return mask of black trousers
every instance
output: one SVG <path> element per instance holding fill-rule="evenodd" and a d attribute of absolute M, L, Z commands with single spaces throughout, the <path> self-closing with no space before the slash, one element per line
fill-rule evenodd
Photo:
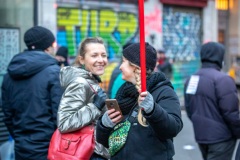
<path fill-rule="evenodd" d="M 236 142 L 236 140 L 228 140 L 230 141 L 219 142 L 221 143 L 209 144 L 198 144 L 202 154 L 204 160 L 231 160 L 231 159 L 233 155 L 234 150 Z"/>
<path fill-rule="evenodd" d="M 91 160 L 107 160 L 107 159 L 95 153 L 93 153 L 90 159 Z"/>

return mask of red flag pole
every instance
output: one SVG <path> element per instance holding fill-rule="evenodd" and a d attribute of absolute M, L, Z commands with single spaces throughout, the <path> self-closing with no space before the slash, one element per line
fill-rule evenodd
<path fill-rule="evenodd" d="M 141 76 L 141 88 L 142 92 L 145 91 L 146 91 L 146 58 L 145 51 L 146 53 L 145 46 L 145 36 L 144 19 L 144 0 L 138 0 L 139 4 L 139 23 L 140 29 L 139 27 L 140 33 L 140 60 Z"/>

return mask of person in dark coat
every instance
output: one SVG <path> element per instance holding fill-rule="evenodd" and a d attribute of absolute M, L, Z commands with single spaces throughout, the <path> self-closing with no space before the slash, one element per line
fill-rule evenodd
<path fill-rule="evenodd" d="M 170 61 L 166 56 L 165 51 L 162 49 L 160 49 L 159 51 L 158 49 L 157 60 L 158 58 L 157 62 L 157 66 L 156 64 L 157 71 L 162 72 L 165 74 L 168 79 L 171 79 L 172 78 L 172 74 L 173 70 L 172 67 L 172 63 L 170 63 Z"/>
<path fill-rule="evenodd" d="M 123 50 L 123 61 L 120 67 L 122 74 L 122 78 L 127 81 L 119 89 L 117 93 L 116 98 L 120 107 L 122 114 L 114 109 L 111 109 L 104 113 L 101 119 L 98 121 L 96 137 L 98 142 L 109 148 L 112 160 L 172 160 L 175 153 L 174 150 L 173 139 L 181 130 L 183 126 L 181 115 L 179 99 L 173 89 L 171 82 L 167 79 L 163 73 L 159 72 L 153 72 L 156 62 L 156 50 L 146 42 L 146 59 L 147 81 L 147 91 L 140 92 L 141 85 L 140 82 L 140 43 L 135 43 Z M 121 133 L 115 136 L 119 132 Z"/>
<path fill-rule="evenodd" d="M 57 118 L 57 112 L 62 93 L 62 90 L 60 85 L 59 76 L 60 69 L 54 56 L 54 49 L 52 45 L 55 40 L 53 33 L 49 30 L 40 26 L 35 26 L 26 31 L 23 38 L 28 49 L 23 52 L 18 54 L 13 57 L 7 69 L 7 73 L 4 77 L 2 87 L 2 107 L 4 114 L 4 121 L 9 131 L 15 142 L 15 160 L 46 160 L 47 158 L 49 144 L 51 137 L 57 126 L 56 122 Z"/>
<path fill-rule="evenodd" d="M 55 58 L 57 59 L 58 63 L 58 64 L 60 67 L 69 66 L 68 59 L 68 48 L 64 46 L 62 46 L 58 48 Z"/>
<path fill-rule="evenodd" d="M 195 134 L 195 138 L 199 146 L 204 160 L 224 160 L 231 159 L 235 146 L 236 138 L 240 138 L 240 130 L 239 107 L 239 102 L 237 93 L 237 89 L 233 79 L 226 74 L 220 71 L 222 67 L 222 63 L 224 58 L 225 49 L 223 45 L 219 43 L 213 42 L 208 42 L 201 47 L 201 52 L 200 52 L 202 67 L 194 74 L 189 77 L 186 82 L 184 87 L 184 91 L 185 105 L 188 116 L 192 122 Z"/>

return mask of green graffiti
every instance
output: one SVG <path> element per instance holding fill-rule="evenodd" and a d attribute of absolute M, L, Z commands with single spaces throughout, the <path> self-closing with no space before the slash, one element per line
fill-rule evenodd
<path fill-rule="evenodd" d="M 89 18 L 89 14 L 88 10 L 81 10 L 80 21 L 81 25 L 80 26 L 81 39 L 85 39 L 83 38 L 87 37 L 88 33 L 88 28 Z"/>
<path fill-rule="evenodd" d="M 110 45 L 114 51 L 114 53 L 116 53 L 120 52 L 121 47 L 120 45 L 113 36 L 112 34 L 117 26 L 117 22 L 118 18 L 116 12 L 115 12 L 111 10 L 101 10 L 99 19 L 100 17 L 99 33 L 100 37 L 101 37 L 105 40 L 107 40 L 107 45 Z"/>
<path fill-rule="evenodd" d="M 92 34 L 91 36 L 96 37 L 94 36 L 98 36 L 98 30 L 99 26 L 98 19 L 98 11 L 94 10 L 90 10 L 90 17 L 91 15 L 90 22 L 90 30 Z"/>
<path fill-rule="evenodd" d="M 64 27 L 66 32 L 66 37 L 67 45 L 69 49 L 69 53 L 74 54 L 72 55 L 76 54 L 76 50 L 77 48 L 75 42 L 76 42 L 75 35 L 75 26 L 81 26 L 81 24 L 79 20 L 80 10 L 78 9 L 63 8 L 59 8 L 57 11 L 57 23 L 59 28 L 62 27 Z M 57 38 L 59 38 L 58 36 Z"/>
<path fill-rule="evenodd" d="M 129 38 L 133 37 L 136 33 L 136 29 L 138 28 L 137 25 L 138 27 L 137 22 L 138 24 L 137 18 L 135 14 L 123 12 L 119 12 L 118 17 L 119 19 L 119 23 L 117 28 L 118 30 L 121 34 L 121 45 L 124 45 L 129 39 Z"/>
<path fill-rule="evenodd" d="M 111 47 L 115 55 L 119 55 L 121 52 L 122 46 L 128 41 L 135 36 L 138 29 L 138 22 L 136 14 L 132 13 L 122 12 L 116 12 L 110 9 L 105 9 L 95 10 L 91 9 L 89 10 L 74 8 L 57 8 L 57 22 L 58 30 L 66 30 L 66 37 L 62 37 L 60 36 L 56 38 L 63 40 L 66 40 L 67 45 L 72 55 L 76 55 L 77 45 L 77 39 L 76 34 L 78 30 L 80 34 L 79 40 L 81 40 L 89 36 L 99 36 L 103 38 L 107 45 Z"/>

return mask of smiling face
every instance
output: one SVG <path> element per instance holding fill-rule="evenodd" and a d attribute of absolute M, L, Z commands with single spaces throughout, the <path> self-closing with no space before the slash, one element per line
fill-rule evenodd
<path fill-rule="evenodd" d="M 106 50 L 103 44 L 97 43 L 88 43 L 87 45 L 86 43 L 84 58 L 83 56 L 79 56 L 79 62 L 86 67 L 85 68 L 85 69 L 95 75 L 97 75 L 99 76 L 103 74 L 108 61 L 107 59 L 107 55 Z"/>
<path fill-rule="evenodd" d="M 119 68 L 122 72 L 122 79 L 132 83 L 135 84 L 136 84 L 136 80 L 135 75 L 134 73 L 137 68 L 136 66 L 130 64 L 130 63 L 127 59 L 123 57 L 122 63 Z"/>

